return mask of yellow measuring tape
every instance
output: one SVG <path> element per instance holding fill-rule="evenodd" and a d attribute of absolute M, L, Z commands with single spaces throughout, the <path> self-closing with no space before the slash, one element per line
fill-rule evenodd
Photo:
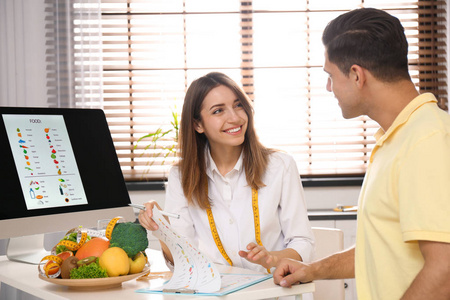
<path fill-rule="evenodd" d="M 66 235 L 74 231 L 75 230 L 77 230 L 79 235 L 81 235 L 81 237 L 77 242 L 66 240 L 62 240 L 56 245 L 65 245 L 68 250 L 73 251 L 78 250 L 86 241 L 89 234 L 91 237 L 95 237 L 104 236 L 109 240 L 111 239 L 111 235 L 115 225 L 122 217 L 116 217 L 111 220 L 108 224 L 106 228 L 105 233 L 104 235 L 94 230 L 82 230 L 79 228 L 74 229 L 66 233 Z"/>
<path fill-rule="evenodd" d="M 62 240 L 56 245 L 64 245 L 68 250 L 73 251 L 77 250 L 86 242 L 87 238 L 88 235 L 86 231 L 82 231 L 80 240 L 77 242 L 66 240 Z M 67 236 L 67 233 L 66 234 Z"/>
<path fill-rule="evenodd" d="M 262 243 L 261 239 L 260 222 L 259 214 L 258 197 L 258 192 L 256 189 L 252 189 L 252 203 L 254 219 L 255 235 L 255 239 L 257 243 L 259 246 L 263 246 Z"/>
<path fill-rule="evenodd" d="M 121 220 L 124 221 L 123 217 L 117 217 L 110 220 L 107 226 L 104 234 L 99 231 L 95 230 L 75 228 L 67 232 L 66 235 L 78 230 L 77 242 L 66 240 L 62 240 L 56 245 L 64 245 L 67 249 L 71 251 L 75 251 L 79 249 L 85 243 L 89 234 L 92 237 L 100 237 L 105 236 L 109 240 L 111 239 L 111 235 L 115 225 Z M 62 259 L 55 254 L 54 254 L 43 257 L 38 265 L 38 269 L 40 274 L 49 278 L 55 278 L 59 276 L 61 272 L 60 267 L 63 261 Z M 41 269 L 41 265 L 43 261 L 47 261 L 42 271 Z M 54 274 L 50 274 L 51 270 L 56 270 Z"/>
<path fill-rule="evenodd" d="M 207 214 L 212 235 L 216 245 L 218 249 L 227 262 L 232 266 L 233 265 L 232 261 L 227 254 L 220 239 L 215 223 L 212 211 L 210 206 L 206 209 Z M 258 245 L 262 246 L 260 226 L 259 208 L 258 203 L 258 191 L 252 187 L 252 204 L 254 220 L 255 234 L 255 239 Z M 270 273 L 269 269 L 266 270 Z"/>
<path fill-rule="evenodd" d="M 60 265 L 61 267 L 63 260 L 59 257 L 55 255 L 48 255 L 41 259 L 40 264 L 39 262 L 38 269 L 39 273 L 48 278 L 56 278 L 60 275 L 61 271 Z M 48 263 L 46 263 L 44 267 L 44 271 L 41 270 L 41 265 L 42 261 L 48 261 Z"/>
<path fill-rule="evenodd" d="M 217 230 L 212 212 L 211 208 L 209 207 L 208 206 L 207 213 L 209 222 L 211 230 L 212 235 L 218 249 L 227 262 L 232 266 L 233 264 L 231 260 L 225 251 L 219 236 Z"/>
<path fill-rule="evenodd" d="M 111 238 L 112 232 L 117 222 L 123 218 L 121 217 L 115 217 L 117 218 L 113 218 L 108 224 L 105 231 L 105 236 L 109 241 Z"/>

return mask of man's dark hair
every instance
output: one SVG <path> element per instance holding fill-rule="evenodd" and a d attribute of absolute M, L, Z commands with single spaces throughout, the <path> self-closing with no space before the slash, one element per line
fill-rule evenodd
<path fill-rule="evenodd" d="M 370 71 L 375 78 L 385 82 L 396 81 L 404 79 L 410 80 L 407 57 L 408 49 L 408 45 L 403 27 L 397 18 L 381 10 L 370 8 L 357 9 L 341 15 L 329 23 L 323 32 L 322 41 L 326 49 L 329 61 L 337 65 L 341 72 L 348 76 L 351 66 L 355 64 L 360 66 Z"/>

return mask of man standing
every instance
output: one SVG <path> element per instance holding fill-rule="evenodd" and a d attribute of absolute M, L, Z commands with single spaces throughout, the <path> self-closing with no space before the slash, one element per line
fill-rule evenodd
<path fill-rule="evenodd" d="M 295 283 L 323 279 L 356 278 L 358 299 L 450 299 L 450 115 L 438 108 L 435 97 L 428 93 L 419 95 L 409 76 L 407 58 L 408 46 L 402 25 L 398 19 L 381 10 L 364 8 L 351 11 L 340 16 L 328 24 L 323 34 L 322 40 L 326 48 L 324 71 L 329 74 L 326 90 L 333 92 L 339 103 L 344 117 L 350 119 L 364 114 L 376 121 L 381 127 L 375 136 L 376 140 L 359 198 L 356 246 L 313 263 L 306 264 L 293 260 L 282 260 L 274 273 L 275 283 L 288 287 Z"/>

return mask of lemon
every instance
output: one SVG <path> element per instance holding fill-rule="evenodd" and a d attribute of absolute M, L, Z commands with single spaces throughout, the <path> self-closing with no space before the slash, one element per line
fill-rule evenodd
<path fill-rule="evenodd" d="M 129 271 L 130 267 L 128 256 L 125 251 L 121 248 L 117 247 L 112 247 L 105 250 L 101 255 L 99 259 L 99 265 L 107 271 L 109 277 L 114 277 L 122 275 L 127 275 Z"/>

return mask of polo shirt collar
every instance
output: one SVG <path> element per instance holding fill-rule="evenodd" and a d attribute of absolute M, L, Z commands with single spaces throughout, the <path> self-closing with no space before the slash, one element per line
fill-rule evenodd
<path fill-rule="evenodd" d="M 397 128 L 404 124 L 417 109 L 423 105 L 427 103 L 433 102 L 437 103 L 435 96 L 431 93 L 425 93 L 418 96 L 411 101 L 400 113 L 395 119 L 391 125 L 386 132 L 381 128 L 376 132 L 374 136 L 376 140 L 376 146 L 382 146 L 384 142 L 391 136 L 393 132 L 397 130 Z"/>

